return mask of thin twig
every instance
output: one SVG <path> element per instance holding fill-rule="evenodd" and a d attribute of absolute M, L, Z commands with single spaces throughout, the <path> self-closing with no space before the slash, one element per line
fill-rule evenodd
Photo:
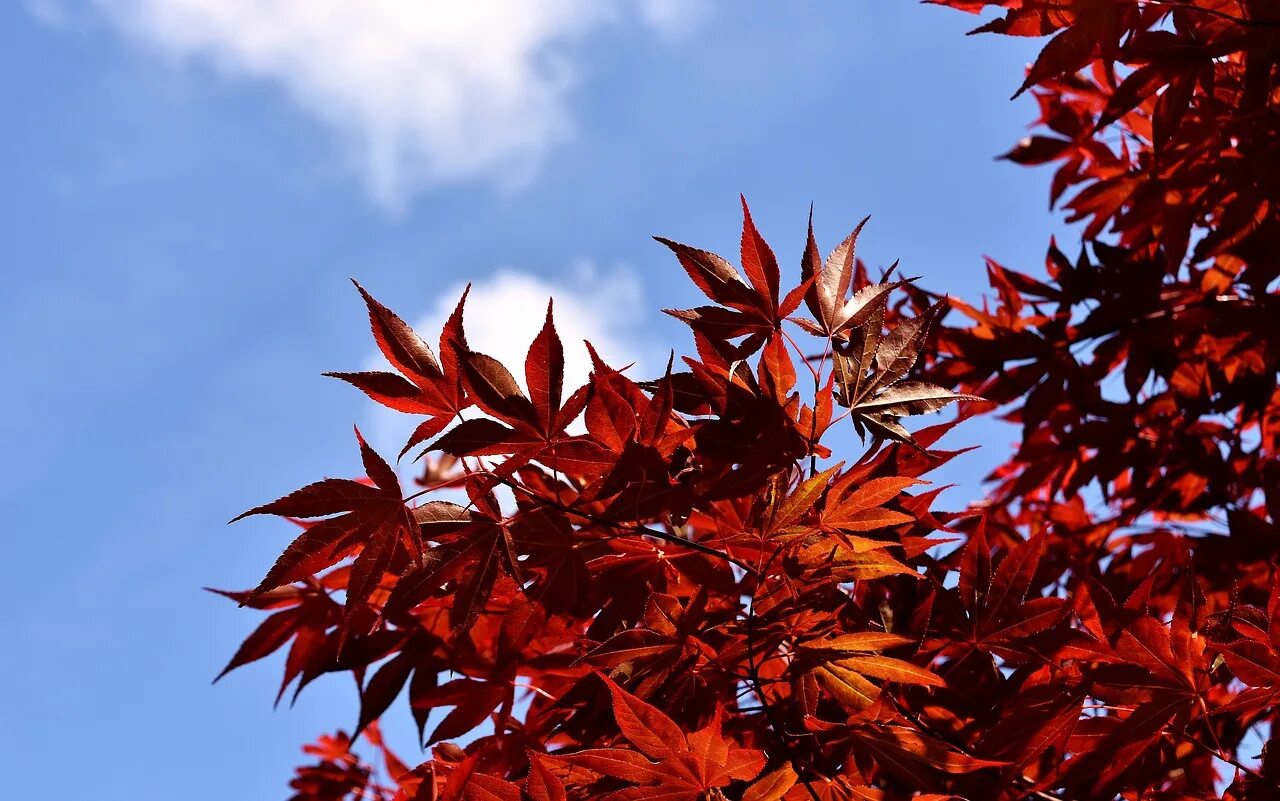
<path fill-rule="evenodd" d="M 918 729 L 929 734 L 971 758 L 978 758 L 966 744 L 954 741 L 944 733 L 939 731 L 925 723 L 911 710 L 903 705 L 895 695 L 885 692 L 884 694 L 897 711 L 913 723 Z M 1050 792 L 1036 789 L 1034 781 L 1025 776 L 1017 775 L 1012 778 L 1030 794 L 1045 801 L 1072 801 L 1066 797 Z"/>
<path fill-rule="evenodd" d="M 1246 27 L 1274 27 L 1279 23 L 1268 21 L 1251 20 L 1246 18 L 1238 17 L 1216 9 L 1201 6 L 1188 2 L 1173 2 L 1169 0 L 1134 0 L 1133 5 L 1141 6 L 1164 7 L 1179 10 L 1194 11 L 1225 20 Z"/>
<path fill-rule="evenodd" d="M 798 760 L 790 737 L 784 725 L 778 721 L 776 710 L 769 702 L 761 688 L 758 666 L 755 661 L 754 626 L 755 616 L 756 594 L 774 561 L 783 549 L 779 545 L 765 562 L 757 569 L 757 580 L 752 589 L 745 624 L 747 644 L 747 666 L 749 679 L 770 726 L 783 745 L 788 760 L 794 768 L 798 766 Z M 805 781 L 803 785 L 813 801 L 822 801 L 809 782 Z M 812 765 L 806 765 L 808 771 L 815 772 Z"/>
<path fill-rule="evenodd" d="M 567 506 L 556 501 L 542 496 L 491 471 L 480 471 L 485 475 L 510 489 L 524 494 L 536 503 L 553 508 L 565 514 L 579 517 L 596 524 L 606 526 L 640 536 L 649 536 L 723 560 L 741 569 L 749 575 L 756 575 L 756 570 L 749 564 L 727 553 L 691 539 L 685 538 L 669 532 L 637 524 L 620 523 L 597 515 Z"/>
<path fill-rule="evenodd" d="M 1179 738 L 1201 749 L 1208 754 L 1229 764 L 1255 779 L 1264 782 L 1273 787 L 1280 789 L 1280 783 L 1263 775 L 1256 770 L 1245 765 L 1232 755 L 1220 749 L 1213 748 L 1193 737 L 1184 733 Z"/>
<path fill-rule="evenodd" d="M 1198 12 L 1246 27 L 1276 27 L 1280 23 L 1267 20 L 1252 20 L 1236 16 L 1219 10 L 1198 5 L 1193 2 L 1177 2 L 1173 0 L 1118 0 L 1117 5 L 1128 5 L 1141 9 L 1149 7 Z M 1054 5 L 1054 9 L 1071 10 L 1071 5 Z"/>
<path fill-rule="evenodd" d="M 809 468 L 809 478 L 815 477 L 817 470 L 817 455 L 813 451 L 817 437 L 817 420 L 819 399 L 822 389 L 820 375 L 825 366 L 828 349 L 824 349 L 821 360 L 816 369 L 811 364 L 803 351 L 790 335 L 783 331 L 783 335 L 804 364 L 812 374 L 814 386 L 814 401 L 811 413 L 811 420 L 808 444 L 810 449 Z"/>

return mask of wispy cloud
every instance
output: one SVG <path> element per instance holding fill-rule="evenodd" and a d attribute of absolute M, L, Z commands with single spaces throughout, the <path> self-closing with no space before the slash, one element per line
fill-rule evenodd
<path fill-rule="evenodd" d="M 713 0 L 639 0 L 638 7 L 641 16 L 645 23 L 661 33 L 674 38 L 682 37 L 690 33 L 704 23 L 713 11 Z"/>
<path fill-rule="evenodd" d="M 399 209 L 415 191 L 438 184 L 479 178 L 512 189 L 532 179 L 551 148 L 569 139 L 575 129 L 568 95 L 580 72 L 574 47 L 609 23 L 654 29 L 664 34 L 678 33 L 707 13 L 707 0 L 698 1 L 684 11 L 670 0 L 486 0 L 482 3 L 416 0 L 96 0 L 129 36 L 174 58 L 207 62 L 226 75 L 278 83 L 297 104 L 350 140 L 356 162 L 374 198 L 388 208 Z"/>
<path fill-rule="evenodd" d="M 65 28 L 71 20 L 71 16 L 67 8 L 58 0 L 23 0 L 23 4 L 30 15 L 37 21 L 52 28 Z"/>

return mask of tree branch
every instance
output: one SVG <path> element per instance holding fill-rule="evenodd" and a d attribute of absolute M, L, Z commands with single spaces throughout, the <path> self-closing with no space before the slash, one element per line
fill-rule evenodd
<path fill-rule="evenodd" d="M 754 630 L 756 594 L 762 581 L 761 576 L 766 576 L 773 562 L 782 550 L 779 545 L 757 571 L 757 582 L 753 585 L 745 623 L 747 643 L 747 666 L 749 681 L 753 688 L 771 728 L 779 739 L 793 768 L 798 767 L 798 760 L 792 743 L 783 723 L 779 722 L 776 710 L 769 702 L 761 688 L 761 684 L 755 657 Z M 822 801 L 808 781 L 801 782 L 813 801 Z M 816 773 L 811 765 L 807 765 L 805 769 Z"/>
<path fill-rule="evenodd" d="M 741 569 L 748 574 L 754 576 L 758 574 L 752 566 L 729 554 L 698 542 L 669 532 L 637 524 L 619 523 L 597 515 L 570 507 L 540 495 L 491 471 L 477 471 L 481 474 L 491 478 L 514 492 L 521 492 L 536 503 L 555 509 L 565 514 L 579 517 L 595 524 L 606 526 L 640 536 L 649 536 L 711 556 L 727 562 Z"/>

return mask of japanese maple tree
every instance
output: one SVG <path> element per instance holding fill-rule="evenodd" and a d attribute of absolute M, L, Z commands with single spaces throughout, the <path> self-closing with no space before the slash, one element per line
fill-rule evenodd
<path fill-rule="evenodd" d="M 1031 593 L 1069 596 L 1079 623 L 1117 648 L 1122 664 L 1093 666 L 1053 681 L 1054 693 L 1087 694 L 1095 712 L 1053 725 L 1050 704 L 1022 726 L 1062 725 L 1066 754 L 1040 764 L 1043 785 L 1072 797 L 1218 798 L 1280 798 L 1280 753 L 1262 748 L 1275 723 L 1276 651 L 1267 626 L 1277 608 L 1276 560 L 1280 554 L 1280 389 L 1280 298 L 1280 4 L 1267 1 L 935 0 L 971 12 L 1000 9 L 974 33 L 1051 37 L 1017 91 L 1031 91 L 1041 111 L 1035 130 L 1004 157 L 1019 164 L 1056 164 L 1049 198 L 1082 227 L 1083 246 L 1073 258 L 1052 242 L 1039 278 L 988 261 L 993 303 L 951 303 L 963 322 L 941 329 L 920 376 L 950 388 L 991 397 L 1023 431 L 1017 452 L 990 477 L 984 535 L 1011 548 L 1031 536 L 1044 539 L 1042 567 Z M 974 685 L 971 699 L 981 710 L 1022 685 L 1009 676 Z M 925 309 L 934 299 L 921 291 L 909 305 Z"/>
<path fill-rule="evenodd" d="M 988 262 L 995 300 L 983 303 L 940 298 L 890 269 L 874 281 L 854 252 L 860 225 L 824 259 L 811 226 L 796 268 L 784 271 L 745 207 L 740 262 L 660 238 L 708 302 L 668 313 L 689 326 L 693 348 L 656 376 L 606 362 L 587 344 L 561 342 L 551 305 L 522 365 L 504 365 L 467 344 L 465 292 L 433 347 L 361 287 L 375 341 L 394 371 L 331 374 L 417 423 L 400 456 L 420 465 L 413 488 L 355 432 L 365 477 L 321 480 L 245 513 L 284 516 L 301 530 L 256 588 L 224 595 L 267 614 L 223 672 L 286 650 L 281 697 L 328 673 L 353 673 L 360 691 L 359 718 L 309 747 L 292 798 L 469 801 L 600 799 L 1184 799 L 1280 797 L 1280 766 L 1266 749 L 1280 685 L 1280 505 L 1277 278 L 1280 162 L 1280 9 L 1273 1 L 937 0 L 966 11 L 1003 10 L 979 30 L 1051 38 L 1023 82 L 1040 103 L 1043 128 L 1008 154 L 1016 163 L 1059 163 L 1051 194 L 1084 223 L 1081 255 L 1071 260 L 1053 243 L 1040 278 Z M 939 448 L 939 439 L 969 416 L 995 411 L 1023 428 L 1020 448 L 990 476 L 988 497 L 965 511 L 939 511 L 927 475 L 962 451 Z M 407 762 L 385 746 L 377 721 L 404 697 L 428 752 Z M 565 348 L 587 347 L 593 369 L 583 387 L 565 385 Z M 959 414 L 921 426 L 906 419 L 955 404 Z M 351 751 L 358 737 L 380 754 L 374 766 Z"/>

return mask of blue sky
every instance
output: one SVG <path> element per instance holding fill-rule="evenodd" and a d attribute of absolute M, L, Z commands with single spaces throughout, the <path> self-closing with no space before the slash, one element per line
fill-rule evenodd
<path fill-rule="evenodd" d="M 824 249 L 870 212 L 860 251 L 875 266 L 897 259 L 932 287 L 974 299 L 984 284 L 983 254 L 1034 271 L 1057 224 L 1045 207 L 1047 175 L 996 161 L 1035 113 L 1029 100 L 1007 100 L 1037 42 L 963 36 L 973 17 L 901 0 L 849 3 L 545 2 L 537 18 L 426 19 L 394 2 L 348 5 L 347 17 L 317 21 L 235 0 L 35 1 L 0 5 L 0 91 L 9 115 L 1 131 L 4 311 L 0 318 L 0 429 L 10 455 L 0 470 L 9 569 L 0 628 L 8 657 L 0 662 L 9 795 L 60 798 L 280 799 L 301 742 L 354 721 L 354 692 L 344 676 L 317 682 L 292 710 L 270 708 L 281 663 L 274 659 L 208 684 L 257 618 L 198 589 L 254 584 L 293 532 L 268 520 L 225 526 L 233 514 L 316 478 L 358 472 L 350 425 L 359 421 L 389 445 L 393 432 L 357 393 L 318 374 L 361 367 L 373 358 L 359 300 L 346 278 L 356 277 L 405 317 L 430 321 L 468 279 L 497 307 L 474 303 L 468 323 L 486 341 L 528 343 L 518 330 L 553 292 L 564 299 L 562 326 L 650 364 L 685 338 L 657 309 L 692 303 L 695 291 L 652 233 L 735 255 L 741 191 L 784 264 L 797 263 L 810 201 Z M 953 437 L 985 446 L 945 476 L 966 485 L 944 497 L 957 507 L 974 495 L 974 477 L 1007 450 L 1011 432 L 977 422 Z"/>

